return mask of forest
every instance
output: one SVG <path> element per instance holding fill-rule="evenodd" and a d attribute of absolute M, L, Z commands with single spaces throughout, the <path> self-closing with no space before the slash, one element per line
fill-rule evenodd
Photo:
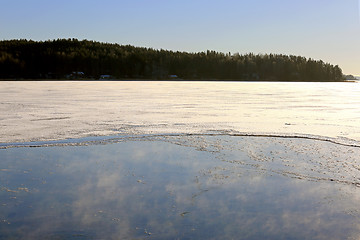
<path fill-rule="evenodd" d="M 255 54 L 251 53 L 243 54 L 236 53 L 234 54 L 211 51 L 192 53 L 131 46 L 85 40 L 69 39 L 59 39 L 44 41 L 20 40 L 6 40 L 0 41 L 0 79 L 95 79 L 108 78 L 129 80 L 133 79 L 160 80 L 164 79 L 185 80 L 209 80 L 294 81 L 343 81 L 344 77 L 341 68 L 325 62 L 299 56 L 276 54 Z"/>

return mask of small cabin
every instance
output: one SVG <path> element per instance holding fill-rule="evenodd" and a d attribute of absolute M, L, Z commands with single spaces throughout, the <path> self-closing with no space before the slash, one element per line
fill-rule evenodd
<path fill-rule="evenodd" d="M 76 71 L 73 72 L 65 77 L 68 79 L 74 79 L 72 80 L 80 79 L 84 79 L 85 75 L 84 72 Z"/>
<path fill-rule="evenodd" d="M 168 78 L 171 79 L 178 79 L 178 76 L 176 75 L 169 75 Z"/>
<path fill-rule="evenodd" d="M 100 80 L 108 80 L 113 79 L 113 76 L 111 75 L 106 74 L 104 75 L 100 75 L 99 81 Z"/>

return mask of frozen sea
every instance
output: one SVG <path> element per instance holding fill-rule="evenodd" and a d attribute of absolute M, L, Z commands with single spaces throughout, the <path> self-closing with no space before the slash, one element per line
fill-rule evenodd
<path fill-rule="evenodd" d="M 98 82 L 38 81 L 32 82 L 0 81 L 0 124 L 1 130 L 0 143 L 58 140 L 63 139 L 124 134 L 164 134 L 173 133 L 192 134 L 216 132 L 229 134 L 292 135 L 328 138 L 343 142 L 360 141 L 360 84 L 352 82 L 335 83 L 243 82 L 146 82 L 142 81 Z"/>
<path fill-rule="evenodd" d="M 360 86 L 357 82 L 331 83 L 219 82 L 143 82 L 139 81 L 89 82 L 66 81 L 50 82 L 20 82 L 0 82 L 0 239 L 238 239 L 360 239 Z"/>

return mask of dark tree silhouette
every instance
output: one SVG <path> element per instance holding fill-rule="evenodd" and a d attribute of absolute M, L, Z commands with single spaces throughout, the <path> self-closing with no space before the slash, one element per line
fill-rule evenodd
<path fill-rule="evenodd" d="M 30 79 L 53 79 L 75 78 L 79 77 L 75 73 L 83 72 L 82 78 L 90 78 L 97 79 L 102 75 L 106 74 L 118 79 L 167 79 L 171 75 L 183 79 L 206 80 L 245 80 L 302 81 L 343 81 L 344 77 L 340 68 L 324 62 L 297 56 L 276 54 L 265 54 L 257 55 L 250 53 L 243 55 L 209 51 L 196 53 L 178 52 L 106 43 L 101 43 L 87 40 L 79 41 L 75 39 L 59 39 L 39 42 L 28 40 L 14 40 L 0 41 L 0 78 L 5 79 L 25 78 Z"/>

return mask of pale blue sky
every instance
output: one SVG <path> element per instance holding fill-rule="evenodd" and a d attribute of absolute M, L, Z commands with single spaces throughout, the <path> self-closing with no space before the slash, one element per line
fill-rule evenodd
<path fill-rule="evenodd" d="M 346 74 L 360 75 L 360 31 L 359 0 L 0 0 L 0 39 L 23 39 L 44 40 L 62 38 L 75 38 L 147 47 L 193 52 L 212 50 L 244 54 L 249 52 L 258 53 L 278 53 L 299 55 L 323 60 L 340 66 Z"/>

